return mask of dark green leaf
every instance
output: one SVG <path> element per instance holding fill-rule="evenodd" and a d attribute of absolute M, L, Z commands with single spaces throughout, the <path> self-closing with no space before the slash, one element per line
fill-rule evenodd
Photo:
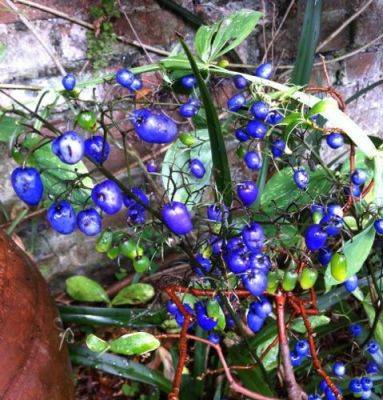
<path fill-rule="evenodd" d="M 78 306 L 60 306 L 59 308 L 61 317 L 64 322 L 74 322 L 82 325 L 97 326 L 108 326 L 112 325 L 136 328 L 142 328 L 158 326 L 167 318 L 167 313 L 163 310 L 158 310 L 140 309 L 88 307 Z"/>
<path fill-rule="evenodd" d="M 315 57 L 315 50 L 317 46 L 319 37 L 321 21 L 322 4 L 322 0 L 306 1 L 306 6 L 303 24 L 300 35 L 297 58 L 295 62 L 294 69 L 292 75 L 292 82 L 297 85 L 305 85 L 309 82 Z"/>
<path fill-rule="evenodd" d="M 114 340 L 109 343 L 110 349 L 113 353 L 121 354 L 130 356 L 135 355 L 140 355 L 156 350 L 160 346 L 160 342 L 156 337 L 149 333 L 145 332 L 136 332 L 132 333 L 126 334 Z"/>
<path fill-rule="evenodd" d="M 330 318 L 324 315 L 316 315 L 312 316 L 309 316 L 309 319 L 312 329 L 314 329 L 321 326 L 326 325 L 330 323 Z M 302 334 L 306 332 L 306 328 L 304 324 L 304 322 L 302 318 L 297 318 L 299 319 L 294 320 L 291 326 L 291 329 Z"/>
<path fill-rule="evenodd" d="M 144 365 L 119 356 L 106 353 L 100 355 L 89 350 L 83 347 L 70 345 L 69 350 L 71 359 L 74 364 L 86 366 L 99 369 L 100 370 L 117 376 L 151 385 L 156 386 L 163 392 L 168 393 L 171 391 L 171 383 L 159 372 L 149 368 Z"/>
<path fill-rule="evenodd" d="M 96 282 L 84 276 L 72 276 L 66 280 L 66 290 L 69 296 L 78 301 L 95 302 L 104 302 L 109 303 L 109 298 L 103 287 Z"/>
<path fill-rule="evenodd" d="M 0 114 L 0 142 L 3 142 L 8 143 L 14 138 L 15 138 L 24 131 L 23 127 L 17 124 L 19 123 L 13 118 L 9 117 L 4 114 Z"/>
<path fill-rule="evenodd" d="M 216 109 L 206 84 L 202 77 L 197 65 L 190 51 L 182 39 L 181 38 L 181 43 L 188 58 L 193 72 L 197 79 L 199 89 L 201 94 L 201 98 L 206 112 L 206 116 L 208 123 L 208 127 L 213 167 L 213 173 L 217 187 L 223 198 L 225 204 L 229 207 L 231 206 L 233 193 L 232 192 L 232 185 L 229 164 L 223 136 Z"/>
<path fill-rule="evenodd" d="M 153 286 L 149 284 L 143 283 L 130 284 L 132 285 L 127 286 L 117 293 L 117 294 L 112 301 L 112 305 L 122 305 L 126 304 L 133 305 L 145 303 L 152 299 L 155 293 Z"/>

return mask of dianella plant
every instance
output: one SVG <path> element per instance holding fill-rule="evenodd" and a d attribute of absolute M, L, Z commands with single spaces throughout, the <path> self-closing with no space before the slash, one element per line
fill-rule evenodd
<path fill-rule="evenodd" d="M 100 284 L 84 276 L 71 276 L 66 283 L 67 293 L 77 304 L 61 307 L 62 320 L 87 327 L 86 346 L 71 346 L 72 361 L 94 367 L 152 386 L 152 398 L 187 399 L 249 398 L 254 399 L 307 399 L 380 398 L 383 379 L 383 341 L 381 277 L 381 235 L 383 231 L 383 156 L 380 139 L 363 130 L 346 114 L 343 98 L 333 90 L 281 84 L 273 80 L 274 68 L 267 62 L 246 73 L 234 69 L 224 57 L 253 31 L 261 15 L 244 9 L 210 26 L 202 26 L 196 34 L 193 48 L 180 39 L 170 56 L 158 62 L 85 80 L 68 73 L 55 88 L 42 89 L 32 103 L 20 103 L 9 94 L 13 106 L 1 109 L 0 139 L 8 142 L 13 157 L 19 164 L 10 177 L 15 193 L 35 212 L 42 209 L 52 229 L 66 236 L 77 230 L 88 236 L 96 236 L 95 251 L 105 254 L 129 276 L 120 276 L 118 290 L 105 290 Z M 165 346 L 171 353 L 172 373 L 150 369 L 144 364 Z M 114 147 L 124 154 L 127 168 L 115 174 L 107 166 Z M 68 106 L 70 118 L 65 130 L 54 120 L 55 109 Z M 104 337 L 99 325 L 127 328 L 122 336 Z M 105 217 L 120 213 L 125 227 L 105 226 Z M 162 273 L 168 254 L 176 255 L 177 262 Z M 89 302 L 104 303 L 105 307 L 89 307 Z M 147 73 L 155 74 L 156 81 L 147 82 Z M 142 172 L 133 174 L 132 164 Z"/>

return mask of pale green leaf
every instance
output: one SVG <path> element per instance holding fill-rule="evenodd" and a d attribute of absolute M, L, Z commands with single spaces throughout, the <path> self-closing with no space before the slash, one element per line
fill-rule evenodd
<path fill-rule="evenodd" d="M 66 290 L 69 296 L 78 301 L 93 302 L 109 302 L 109 298 L 106 292 L 102 287 L 102 286 L 95 281 L 88 278 L 84 276 L 79 275 L 71 277 L 66 280 Z"/>
<path fill-rule="evenodd" d="M 135 355 L 140 355 L 154 350 L 158 348 L 160 344 L 159 340 L 154 336 L 146 332 L 136 332 L 134 333 L 126 334 L 117 339 L 110 342 L 110 350 L 114 353 L 126 355 L 130 356 Z"/>

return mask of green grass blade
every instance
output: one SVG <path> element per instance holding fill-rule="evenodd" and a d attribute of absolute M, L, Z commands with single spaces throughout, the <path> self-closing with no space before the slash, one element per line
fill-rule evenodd
<path fill-rule="evenodd" d="M 183 48 L 188 58 L 193 72 L 197 79 L 198 85 L 205 110 L 208 123 L 208 128 L 213 165 L 213 174 L 218 190 L 222 196 L 226 206 L 230 207 L 233 199 L 231 175 L 223 135 L 217 113 L 210 93 L 193 56 L 184 41 L 180 39 Z"/>
<path fill-rule="evenodd" d="M 318 42 L 320 30 L 322 6 L 322 0 L 311 0 L 306 2 L 306 6 L 303 24 L 299 41 L 297 59 L 296 59 L 292 75 L 292 83 L 299 85 L 306 85 L 310 79 L 315 56 L 315 52 Z"/>
<path fill-rule="evenodd" d="M 70 345 L 69 348 L 70 358 L 74 364 L 86 366 L 98 369 L 111 374 L 158 387 L 162 392 L 169 393 L 171 389 L 171 383 L 160 373 L 141 364 L 119 356 L 113 355 L 108 353 L 100 354 L 93 352 L 83 347 Z"/>

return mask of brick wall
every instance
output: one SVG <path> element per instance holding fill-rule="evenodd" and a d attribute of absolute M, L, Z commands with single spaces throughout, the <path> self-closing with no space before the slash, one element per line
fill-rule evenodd
<path fill-rule="evenodd" d="M 93 239 L 84 239 L 80 234 L 74 234 L 64 239 L 48 230 L 43 218 L 31 223 L 24 224 L 20 231 L 28 248 L 33 250 L 42 270 L 54 285 L 58 279 L 75 271 L 83 273 L 87 270 L 104 271 L 105 260 L 93 252 Z M 55 65 L 31 33 L 13 13 L 0 11 L 0 39 L 7 47 L 6 57 L 0 63 L 0 83 L 36 84 L 53 85 L 58 83 L 61 78 Z M 83 69 L 86 62 L 87 41 L 85 28 L 47 13 L 17 4 L 32 22 L 42 37 L 52 48 L 66 68 L 77 72 Z M 176 42 L 176 31 L 192 37 L 193 29 L 174 14 L 162 8 L 153 0 L 130 0 L 124 2 L 124 10 L 129 16 L 142 42 L 169 51 Z M 382 78 L 382 39 L 355 55 L 328 64 L 331 82 L 346 98 L 358 90 Z M 365 12 L 322 50 L 327 59 L 345 55 L 366 44 L 381 34 L 381 22 L 383 18 L 383 0 L 375 0 Z M 293 63 L 303 16 L 305 0 L 299 0 L 293 8 L 272 51 L 274 64 L 288 65 Z M 383 109 L 380 104 L 382 87 L 378 87 L 351 105 L 348 111 L 357 122 L 374 134 L 382 134 L 380 126 L 383 115 Z M 259 0 L 232 0 L 200 1 L 182 0 L 182 4 L 209 23 L 235 10 L 246 8 L 263 8 Z M 357 10 L 364 1 L 350 0 L 324 0 L 324 5 L 321 41 Z M 10 187 L 8 177 L 14 165 L 3 145 L 0 149 L 0 198 L 11 214 L 17 214 L 17 202 Z M 70 2 L 61 0 L 45 0 L 38 3 L 57 9 L 85 21 L 89 20 L 89 8 L 98 1 L 74 0 Z M 258 63 L 263 53 L 264 43 L 261 27 L 237 50 L 244 63 Z M 111 50 L 108 70 L 116 68 L 124 57 L 136 65 L 145 62 L 145 56 L 135 47 L 119 43 Z M 271 1 L 265 0 L 266 14 L 265 24 L 267 40 L 270 40 L 273 20 L 278 24 L 291 1 L 287 0 Z M 136 39 L 123 17 L 115 23 L 116 33 L 132 40 Z M 324 84 L 323 68 L 318 66 L 313 70 L 312 84 Z M 28 92 L 17 91 L 16 96 L 23 101 L 27 101 L 35 94 Z M 288 80 L 288 74 L 282 69 L 281 80 Z M 5 105 L 7 100 L 0 96 L 0 102 Z M 90 74 L 89 65 L 82 74 Z M 155 60 L 158 55 L 150 54 Z"/>

